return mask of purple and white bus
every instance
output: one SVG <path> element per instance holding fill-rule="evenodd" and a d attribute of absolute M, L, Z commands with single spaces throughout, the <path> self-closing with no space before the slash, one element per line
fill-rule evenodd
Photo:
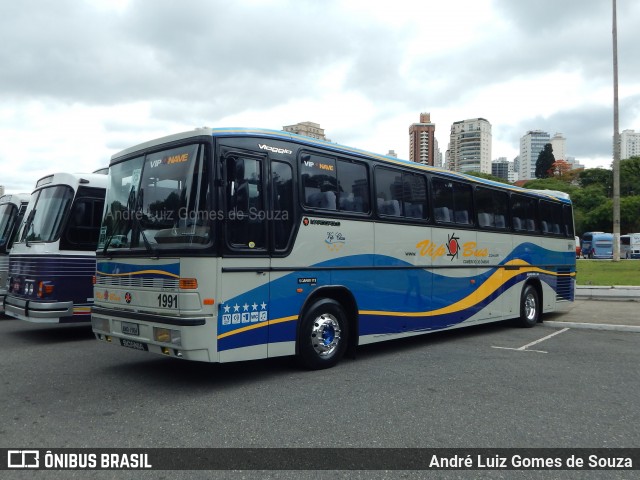
<path fill-rule="evenodd" d="M 26 209 L 29 199 L 29 194 L 8 194 L 0 197 L 0 313 L 4 312 L 3 304 L 6 293 L 6 286 L 9 264 L 9 260 L 8 256 L 15 238 L 16 233 Z"/>
<path fill-rule="evenodd" d="M 56 173 L 42 178 L 37 182 L 15 242 L 9 256 L 8 291 L 4 303 L 6 314 L 22 320 L 41 323 L 59 323 L 89 321 L 93 302 L 92 280 L 95 273 L 96 259 L 95 252 L 97 245 L 108 177 L 103 174 L 80 174 Z"/>

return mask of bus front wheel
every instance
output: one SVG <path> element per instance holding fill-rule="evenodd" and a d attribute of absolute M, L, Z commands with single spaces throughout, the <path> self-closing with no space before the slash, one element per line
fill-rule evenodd
<path fill-rule="evenodd" d="M 521 326 L 526 328 L 530 328 L 536 325 L 540 319 L 541 307 L 538 292 L 532 285 L 526 285 L 522 291 L 520 305 L 520 316 L 517 323 Z"/>
<path fill-rule="evenodd" d="M 311 306 L 303 316 L 299 332 L 298 343 L 298 357 L 300 362 L 304 367 L 315 370 L 333 367 L 341 358 L 346 350 L 348 338 L 348 327 L 345 312 L 339 303 L 330 299 L 324 299 L 318 301 Z"/>

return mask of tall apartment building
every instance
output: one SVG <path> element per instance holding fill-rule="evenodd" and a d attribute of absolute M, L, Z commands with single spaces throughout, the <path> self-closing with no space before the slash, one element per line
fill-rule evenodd
<path fill-rule="evenodd" d="M 567 160 L 566 151 L 566 139 L 562 133 L 556 133 L 550 140 L 552 147 L 553 152 L 555 160 Z"/>
<path fill-rule="evenodd" d="M 307 122 L 302 122 L 292 125 L 287 126 L 283 126 L 283 130 L 286 132 L 302 135 L 309 137 L 330 141 L 325 135 L 324 129 L 320 127 L 320 125 L 314 122 L 306 121 Z"/>
<path fill-rule="evenodd" d="M 434 162 L 434 166 L 439 167 L 443 167 L 443 156 L 442 152 L 439 147 L 437 139 L 435 139 L 434 144 L 435 142 Z"/>
<path fill-rule="evenodd" d="M 535 178 L 536 163 L 540 152 L 544 149 L 545 144 L 550 143 L 550 135 L 546 132 L 539 130 L 532 130 L 520 138 L 519 171 L 518 170 L 519 180 L 527 180 Z"/>
<path fill-rule="evenodd" d="M 409 154 L 409 160 L 415 162 L 426 164 L 433 166 L 434 165 L 436 145 L 435 142 L 435 124 L 431 123 L 430 117 L 430 113 L 420 113 L 420 122 L 412 124 L 409 128 L 410 143 Z"/>
<path fill-rule="evenodd" d="M 0 185 L 0 196 L 4 195 L 5 187 L 2 185 Z"/>
<path fill-rule="evenodd" d="M 500 157 L 497 159 L 492 161 L 491 168 L 492 169 L 491 173 L 492 175 L 503 179 L 509 182 L 513 182 L 517 181 L 517 175 L 514 169 L 514 161 L 508 161 L 506 157 Z"/>
<path fill-rule="evenodd" d="M 620 159 L 626 159 L 630 158 L 634 156 L 640 156 L 640 132 L 636 132 L 630 129 L 625 129 L 620 135 Z"/>
<path fill-rule="evenodd" d="M 491 153 L 492 139 L 491 124 L 485 119 L 479 118 L 454 122 L 451 127 L 448 163 L 447 167 L 451 170 L 463 173 L 470 172 L 476 172 L 491 173 Z"/>

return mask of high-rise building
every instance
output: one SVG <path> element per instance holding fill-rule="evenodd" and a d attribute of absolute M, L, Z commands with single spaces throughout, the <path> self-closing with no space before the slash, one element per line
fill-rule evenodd
<path fill-rule="evenodd" d="M 544 150 L 544 146 L 550 142 L 550 135 L 546 132 L 539 130 L 532 130 L 520 138 L 519 171 L 519 180 L 525 180 L 534 179 L 535 177 L 536 164 L 540 151 Z"/>
<path fill-rule="evenodd" d="M 325 135 L 324 130 L 319 124 L 310 121 L 302 122 L 293 125 L 283 126 L 283 130 L 290 133 L 293 133 L 309 137 L 330 141 Z"/>
<path fill-rule="evenodd" d="M 0 185 L 0 196 L 4 195 L 5 187 L 2 185 Z"/>
<path fill-rule="evenodd" d="M 620 135 L 620 159 L 626 159 L 630 158 L 634 156 L 640 156 L 640 132 L 636 132 L 630 129 L 625 129 Z"/>
<path fill-rule="evenodd" d="M 553 153 L 555 160 L 567 160 L 566 151 L 566 139 L 562 133 L 556 133 L 550 140 L 552 147 Z"/>
<path fill-rule="evenodd" d="M 414 162 L 426 164 L 433 166 L 435 157 L 435 124 L 431 123 L 430 117 L 430 113 L 420 113 L 420 122 L 412 124 L 409 128 L 410 143 L 409 154 L 409 159 Z"/>
<path fill-rule="evenodd" d="M 571 165 L 571 169 L 574 170 L 580 169 L 584 169 L 584 165 L 581 164 L 575 157 L 569 156 L 565 160 Z"/>
<path fill-rule="evenodd" d="M 440 151 L 439 145 L 437 139 L 434 139 L 435 146 L 434 157 L 434 166 L 439 167 L 443 167 L 443 155 L 441 149 Z"/>
<path fill-rule="evenodd" d="M 497 159 L 492 161 L 492 169 L 491 173 L 492 175 L 513 183 L 517 180 L 517 175 L 514 170 L 514 162 L 508 161 L 506 157 L 500 157 Z"/>
<path fill-rule="evenodd" d="M 394 149 L 390 149 L 388 153 L 386 154 L 387 156 L 397 158 L 397 154 Z"/>
<path fill-rule="evenodd" d="M 491 173 L 491 150 L 492 140 L 491 125 L 486 119 L 480 118 L 475 118 L 452 123 L 450 136 L 448 166 L 447 167 L 451 170 L 463 173 L 470 172 L 476 172 Z"/>

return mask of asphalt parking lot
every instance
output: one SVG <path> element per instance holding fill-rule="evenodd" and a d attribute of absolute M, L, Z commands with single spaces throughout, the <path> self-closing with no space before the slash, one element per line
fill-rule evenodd
<path fill-rule="evenodd" d="M 37 325 L 6 318 L 0 320 L 0 348 L 2 353 L 1 437 L 6 448 L 125 447 L 412 447 L 503 448 L 636 447 L 640 445 L 640 371 L 638 367 L 640 333 L 542 326 L 522 330 L 504 323 L 475 327 L 362 347 L 356 359 L 346 359 L 334 369 L 317 372 L 301 371 L 290 359 L 284 358 L 229 364 L 199 364 L 168 359 L 96 342 L 88 325 Z M 621 302 L 593 302 L 605 309 L 620 308 Z M 554 478 L 564 478 L 565 473 L 581 473 L 580 479 L 597 472 L 555 472 Z M 628 472 L 613 472 L 608 478 L 628 478 Z M 561 316 L 568 321 L 578 313 Z"/>

